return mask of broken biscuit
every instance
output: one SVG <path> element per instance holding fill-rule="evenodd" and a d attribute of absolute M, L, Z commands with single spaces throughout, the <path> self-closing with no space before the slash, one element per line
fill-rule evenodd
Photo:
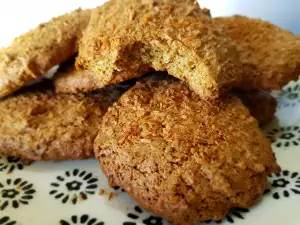
<path fill-rule="evenodd" d="M 41 76 L 54 66 L 66 60 L 78 51 L 78 42 L 82 35 L 83 31 L 86 27 L 90 17 L 90 10 L 83 10 L 79 9 L 67 14 L 60 16 L 40 25 L 36 28 L 21 36 L 15 39 L 10 46 L 0 50 L 0 97 L 8 95 Z"/>
<path fill-rule="evenodd" d="M 191 88 L 195 91 L 204 99 L 210 99 L 218 97 L 231 87 L 239 83 L 242 74 L 242 67 L 234 43 L 225 35 L 220 26 L 215 24 L 211 18 L 208 10 L 200 8 L 196 0 L 147 0 L 143 1 L 131 0 L 119 1 L 115 0 L 93 10 L 88 28 L 80 42 L 79 54 L 76 64 L 78 69 L 92 71 L 102 83 L 106 85 L 121 82 L 132 78 L 141 76 L 151 68 L 157 71 L 166 71 L 171 75 L 187 82 Z"/>

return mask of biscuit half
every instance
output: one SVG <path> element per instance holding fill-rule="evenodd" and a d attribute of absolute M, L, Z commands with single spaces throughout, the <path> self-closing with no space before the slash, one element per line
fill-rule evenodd
<path fill-rule="evenodd" d="M 151 68 L 157 71 L 166 71 L 171 75 L 187 82 L 191 88 L 195 91 L 204 99 L 211 99 L 216 98 L 240 81 L 243 68 L 234 44 L 224 33 L 221 27 L 212 20 L 208 10 L 200 8 L 196 0 L 148 0 L 144 1 L 130 0 L 121 1 L 115 0 L 93 10 L 88 28 L 80 42 L 79 54 L 76 64 L 78 69 L 92 71 L 102 83 L 106 85 L 120 82 L 143 75 Z"/>
<path fill-rule="evenodd" d="M 8 95 L 41 76 L 54 66 L 68 59 L 78 51 L 78 41 L 87 25 L 90 17 L 90 10 L 83 10 L 79 9 L 70 13 L 55 18 L 46 23 L 40 24 L 38 27 L 19 37 L 14 40 L 11 45 L 0 50 L 0 97 Z"/>

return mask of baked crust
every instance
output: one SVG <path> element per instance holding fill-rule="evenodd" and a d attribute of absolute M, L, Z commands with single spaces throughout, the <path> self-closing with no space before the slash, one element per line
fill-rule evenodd
<path fill-rule="evenodd" d="M 300 39 L 291 32 L 278 27 L 266 21 L 256 19 L 252 19 L 245 16 L 233 16 L 231 17 L 225 17 L 215 18 L 214 20 L 224 28 L 225 33 L 235 41 L 243 63 L 252 69 L 246 70 L 244 75 L 243 82 L 240 88 L 249 89 L 249 88 L 269 90 L 280 89 L 292 80 L 298 80 L 300 73 Z"/>
<path fill-rule="evenodd" d="M 70 13 L 54 18 L 48 22 L 41 24 L 36 28 L 21 36 L 15 39 L 10 46 L 0 50 L 0 97 L 8 95 L 41 76 L 54 66 L 66 60 L 75 54 L 78 50 L 78 41 L 87 25 L 90 17 L 90 10 L 83 10 L 79 9 Z"/>
<path fill-rule="evenodd" d="M 219 100 L 209 101 L 201 100 L 198 95 L 181 82 L 177 80 L 151 81 L 140 81 L 119 99 L 108 111 L 103 119 L 98 136 L 95 141 L 95 154 L 100 162 L 101 167 L 111 186 L 120 186 L 139 203 L 142 207 L 163 217 L 177 225 L 188 225 L 207 220 L 217 220 L 222 219 L 231 207 L 250 207 L 262 196 L 268 182 L 267 177 L 270 173 L 279 171 L 270 143 L 260 130 L 257 122 L 238 98 L 231 96 L 225 97 Z"/>
<path fill-rule="evenodd" d="M 14 156 L 36 161 L 83 159 L 89 158 L 94 156 L 93 149 L 93 143 L 98 131 L 98 126 L 103 116 L 107 109 L 121 94 L 123 90 L 111 87 L 91 94 L 78 94 L 74 95 L 70 94 L 55 94 L 53 90 L 49 88 L 45 89 L 43 84 L 40 83 L 36 85 L 37 91 L 34 86 L 11 97 L 8 97 L 0 101 L 0 154 L 8 156 Z"/>
<path fill-rule="evenodd" d="M 73 57 L 67 61 L 60 66 L 58 71 L 55 75 L 53 79 L 54 84 L 56 92 L 57 93 L 74 93 L 87 92 L 101 88 L 105 86 L 100 80 L 96 78 L 93 72 L 87 70 L 81 71 L 77 71 L 74 65 L 75 61 L 75 57 L 74 59 Z"/>
<path fill-rule="evenodd" d="M 195 91 L 204 99 L 211 99 L 216 98 L 240 81 L 243 68 L 234 44 L 224 33 L 221 27 L 213 22 L 207 9 L 201 9 L 196 0 L 148 0 L 144 1 L 136 0 L 113 0 L 92 11 L 89 25 L 80 43 L 79 55 L 76 63 L 78 69 L 92 71 L 103 84 L 110 84 L 119 82 L 140 76 L 150 68 L 159 71 L 166 71 L 171 75 L 187 82 L 191 88 Z"/>

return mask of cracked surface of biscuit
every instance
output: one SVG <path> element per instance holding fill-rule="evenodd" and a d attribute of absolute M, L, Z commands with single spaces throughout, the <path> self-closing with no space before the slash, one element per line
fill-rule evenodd
<path fill-rule="evenodd" d="M 34 91 L 32 87 L 13 96 L 4 99 L 0 101 L 0 154 L 8 156 L 15 156 L 34 161 L 60 160 L 79 159 L 85 159 L 93 156 L 93 143 L 99 129 L 97 129 L 102 117 L 114 100 L 118 98 L 121 92 L 117 89 L 110 88 L 91 94 L 84 95 L 82 94 L 73 95 L 69 94 L 55 94 L 52 89 L 42 90 L 41 84 L 36 84 L 39 89 Z"/>
<path fill-rule="evenodd" d="M 267 184 L 268 174 L 280 170 L 269 142 L 264 136 L 260 130 L 257 122 L 238 98 L 231 96 L 225 97 L 221 100 L 207 101 L 201 100 L 198 95 L 181 82 L 172 80 L 160 81 L 145 81 L 139 82 L 122 96 L 108 111 L 103 119 L 98 136 L 95 141 L 95 155 L 99 159 L 103 172 L 107 177 L 111 186 L 119 186 L 125 189 L 142 207 L 163 217 L 177 225 L 184 225 L 195 224 L 200 221 L 222 219 L 231 207 L 250 207 L 262 196 Z"/>
<path fill-rule="evenodd" d="M 90 17 L 90 10 L 83 10 L 79 9 L 70 13 L 55 18 L 46 23 L 40 24 L 38 27 L 19 37 L 14 40 L 11 45 L 0 50 L 0 97 L 6 96 L 41 76 L 54 66 L 66 60 L 78 51 L 78 43 L 83 31 L 87 25 Z"/>
<path fill-rule="evenodd" d="M 197 1 L 191 0 L 113 0 L 92 11 L 89 25 L 80 43 L 79 54 L 76 64 L 78 68 L 90 70 L 105 84 L 117 83 L 131 78 L 140 76 L 151 68 L 157 71 L 168 71 L 169 74 L 187 82 L 202 98 L 209 99 L 216 98 L 232 86 L 239 82 L 241 74 L 241 65 L 235 46 L 230 39 L 224 35 L 220 26 L 214 24 L 207 9 L 200 9 Z"/>
<path fill-rule="evenodd" d="M 254 70 L 250 70 L 248 75 L 246 70 L 241 87 L 248 88 L 272 90 L 273 89 L 280 89 L 291 80 L 297 80 L 300 74 L 300 39 L 291 32 L 280 28 L 268 22 L 257 19 L 253 19 L 243 16 L 234 16 L 230 17 L 225 17 L 215 18 L 214 20 L 222 26 L 227 35 L 237 42 L 237 49 L 239 49 L 241 60 L 244 64 L 248 64 Z"/>

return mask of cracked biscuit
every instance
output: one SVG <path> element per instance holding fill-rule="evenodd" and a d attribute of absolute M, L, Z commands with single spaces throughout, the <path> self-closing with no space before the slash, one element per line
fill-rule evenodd
<path fill-rule="evenodd" d="M 163 217 L 177 225 L 184 225 L 195 224 L 201 221 L 222 219 L 231 207 L 250 207 L 262 196 L 268 183 L 267 178 L 269 174 L 280 170 L 271 147 L 270 143 L 260 130 L 257 122 L 238 98 L 231 96 L 224 97 L 219 100 L 207 101 L 201 100 L 197 94 L 180 81 L 169 79 L 161 81 L 152 81 L 148 80 L 139 82 L 122 96 L 108 111 L 104 117 L 94 147 L 96 157 L 100 161 L 101 167 L 111 186 L 120 186 L 139 203 L 142 207 Z"/>
<path fill-rule="evenodd" d="M 76 64 L 78 69 L 91 70 L 104 85 L 111 84 L 138 77 L 147 72 L 151 68 L 157 71 L 166 71 L 171 75 L 187 82 L 191 88 L 195 91 L 204 99 L 217 98 L 228 89 L 240 82 L 243 68 L 234 44 L 224 33 L 219 25 L 214 23 L 208 10 L 200 8 L 195 0 L 118 0 L 113 0 L 92 11 L 88 28 L 80 42 L 79 53 Z"/>
<path fill-rule="evenodd" d="M 0 97 L 2 97 L 10 94 L 46 73 L 50 69 L 54 66 L 66 60 L 78 51 L 78 42 L 82 35 L 83 31 L 87 25 L 90 17 L 90 10 L 83 10 L 79 9 L 70 13 L 55 18 L 46 23 L 40 24 L 38 27 L 19 37 L 14 40 L 11 45 L 0 50 Z"/>

